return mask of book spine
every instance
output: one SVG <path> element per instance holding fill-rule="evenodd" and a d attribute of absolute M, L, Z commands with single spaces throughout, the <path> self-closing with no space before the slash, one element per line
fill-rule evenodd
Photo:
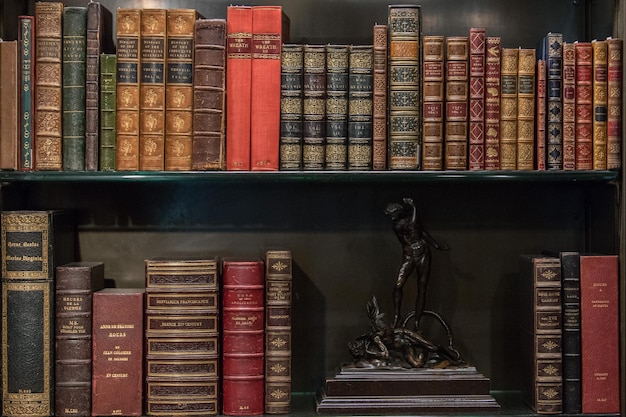
<path fill-rule="evenodd" d="M 18 108 L 17 103 L 19 102 L 18 79 L 18 41 L 0 41 L 0 120 L 0 169 L 13 170 L 17 170 L 19 161 L 18 154 L 18 140 L 19 130 Z"/>
<path fill-rule="evenodd" d="M 468 155 L 469 159 L 468 164 L 470 170 L 485 170 L 485 69 L 486 37 L 484 28 L 471 28 L 469 32 L 470 61 L 469 76 L 469 144 Z"/>
<path fill-rule="evenodd" d="M 350 47 L 346 45 L 326 45 L 326 74 L 325 131 L 324 151 L 325 161 L 322 167 L 328 170 L 346 170 L 348 161 L 348 110 Z"/>
<path fill-rule="evenodd" d="M 517 148 L 516 152 L 517 158 L 516 166 L 518 170 L 533 170 L 535 165 L 534 159 L 535 137 L 534 120 L 535 122 L 535 76 L 536 58 L 534 49 L 520 48 L 518 52 L 518 74 L 517 137 Z"/>
<path fill-rule="evenodd" d="M 589 170 L 593 168 L 593 143 L 592 145 L 593 129 L 592 123 L 593 117 L 593 77 L 592 73 L 593 59 L 593 52 L 591 42 L 575 42 L 576 58 L 576 135 L 576 169 L 581 170 Z"/>
<path fill-rule="evenodd" d="M 348 110 L 348 161 L 347 166 L 349 170 L 372 170 L 373 154 L 372 150 L 373 142 L 372 132 L 373 110 L 373 45 L 368 45 L 350 46 L 349 63 Z"/>
<path fill-rule="evenodd" d="M 63 2 L 38 2 L 35 6 L 35 75 L 35 124 L 34 128 L 35 138 L 35 164 L 37 170 L 62 170 L 62 164 L 62 33 Z"/>
<path fill-rule="evenodd" d="M 576 57 L 575 44 L 570 42 L 563 42 L 563 130 L 562 134 L 563 140 L 563 170 L 576 170 L 576 165 L 575 153 L 576 135 Z"/>
<path fill-rule="evenodd" d="M 34 108 L 34 96 L 33 98 L 35 68 L 34 33 L 34 16 L 19 16 L 18 20 L 19 66 L 19 83 L 18 87 L 21 91 L 19 120 L 20 125 L 19 152 L 19 170 L 24 171 L 30 171 L 34 169 L 34 134 L 33 130 Z"/>
<path fill-rule="evenodd" d="M 228 93 L 226 97 L 226 129 L 227 134 L 226 149 L 227 170 L 250 170 L 250 121 L 251 91 L 252 35 L 252 8 L 248 6 L 237 6 L 229 5 L 227 9 L 227 42 L 226 89 Z"/>
<path fill-rule="evenodd" d="M 388 49 L 388 26 L 385 24 L 376 24 L 373 28 L 373 46 L 374 50 L 373 73 L 373 121 L 372 129 L 373 143 L 372 147 L 373 157 L 373 170 L 386 170 L 388 166 L 387 159 L 387 99 L 388 83 L 387 79 L 388 73 L 388 61 L 387 57 Z"/>
<path fill-rule="evenodd" d="M 100 65 L 99 86 L 100 90 L 99 97 L 99 140 L 98 144 L 99 148 L 99 169 L 102 171 L 114 171 L 116 167 L 116 67 L 117 67 L 115 54 L 102 54 L 99 61 Z"/>
<path fill-rule="evenodd" d="M 265 324 L 264 265 L 263 260 L 224 260 L 223 264 L 222 343 L 222 414 L 227 415 L 259 415 L 264 413 L 264 328 Z"/>
<path fill-rule="evenodd" d="M 443 170 L 443 136 L 444 72 L 444 36 L 426 35 L 423 39 L 423 100 L 422 121 L 423 143 L 422 170 Z"/>
<path fill-rule="evenodd" d="M 549 170 L 559 170 L 563 169 L 563 142 L 562 131 L 563 125 L 562 92 L 563 74 L 562 70 L 563 62 L 563 35 L 560 33 L 548 33 L 544 39 L 542 58 L 546 60 L 547 72 L 547 125 L 546 123 L 547 136 L 546 153 L 547 157 L 546 168 Z"/>
<path fill-rule="evenodd" d="M 197 19 L 195 26 L 194 50 L 193 123 L 192 152 L 192 170 L 222 170 L 226 168 L 226 127 L 225 120 L 226 96 L 225 92 L 226 82 L 226 19 Z"/>
<path fill-rule="evenodd" d="M 560 254 L 562 269 L 562 322 L 563 332 L 562 349 L 563 371 L 563 413 L 581 414 L 581 348 L 580 341 L 581 331 L 580 308 L 580 254 L 576 252 L 563 252 Z"/>
<path fill-rule="evenodd" d="M 116 13 L 116 37 L 117 41 L 116 58 L 117 73 L 116 90 L 116 170 L 123 171 L 139 170 L 139 65 L 140 61 L 139 50 L 139 44 L 141 20 L 141 14 L 139 9 L 117 8 Z"/>
<path fill-rule="evenodd" d="M 607 110 L 607 169 L 620 169 L 622 165 L 622 116 L 623 64 L 622 60 L 623 54 L 623 39 L 615 38 L 609 38 L 607 41 L 608 59 L 607 66 L 607 87 L 608 91 Z"/>
<path fill-rule="evenodd" d="M 539 171 L 543 171 L 546 170 L 546 110 L 547 103 L 546 86 L 546 79 L 547 75 L 546 70 L 546 61 L 540 58 L 537 61 L 536 81 L 537 85 L 536 120 L 536 142 L 535 146 L 536 162 L 535 168 Z"/>
<path fill-rule="evenodd" d="M 291 409 L 291 398 L 292 367 L 291 336 L 292 332 L 291 321 L 292 297 L 292 253 L 287 250 L 268 250 L 266 254 L 266 315 L 265 330 L 266 334 L 265 371 L 265 414 L 288 414 Z"/>
<path fill-rule="evenodd" d="M 303 59 L 304 53 L 302 44 L 283 44 L 281 54 L 281 109 L 280 132 L 280 153 L 279 157 L 281 170 L 302 170 L 303 94 Z"/>
<path fill-rule="evenodd" d="M 195 22 L 199 16 L 195 9 L 167 9 L 166 47 L 165 102 L 164 170 L 169 171 L 192 170 L 193 115 L 193 63 Z"/>
<path fill-rule="evenodd" d="M 606 40 L 592 40 L 593 58 L 592 72 L 593 76 L 593 100 L 593 121 L 592 119 L 593 133 L 592 139 L 593 147 L 593 170 L 605 170 L 607 166 L 607 107 L 608 103 L 607 92 L 607 81 L 608 49 Z"/>
<path fill-rule="evenodd" d="M 304 45 L 303 56 L 303 137 L 302 164 L 304 170 L 324 170 L 326 125 L 325 123 L 326 105 L 326 53 L 324 45 Z"/>
<path fill-rule="evenodd" d="M 445 126 L 444 147 L 445 169 L 450 170 L 468 170 L 468 110 L 469 88 L 469 38 L 465 36 L 446 37 L 445 107 Z"/>
<path fill-rule="evenodd" d="M 485 170 L 496 170 L 500 169 L 500 105 L 501 83 L 500 77 L 501 67 L 501 37 L 489 36 L 486 38 L 485 77 Z"/>
<path fill-rule="evenodd" d="M 421 169 L 422 138 L 421 133 L 421 65 L 419 52 L 421 44 L 421 5 L 388 5 L 389 75 L 388 138 L 389 162 L 389 170 L 416 170 Z"/>
<path fill-rule="evenodd" d="M 72 171 L 81 171 L 85 169 L 85 143 L 86 67 L 86 47 L 87 7 L 64 7 L 63 24 L 62 93 L 63 123 L 62 133 L 62 152 L 63 170 Z"/>
<path fill-rule="evenodd" d="M 504 170 L 512 170 L 516 169 L 517 133 L 517 109 L 518 69 L 518 48 L 502 48 L 501 55 L 501 93 L 500 134 L 500 168 Z"/>
<path fill-rule="evenodd" d="M 140 52 L 139 114 L 139 170 L 155 170 L 160 171 L 164 170 L 165 141 L 165 102 L 167 31 L 167 9 L 141 9 Z"/>

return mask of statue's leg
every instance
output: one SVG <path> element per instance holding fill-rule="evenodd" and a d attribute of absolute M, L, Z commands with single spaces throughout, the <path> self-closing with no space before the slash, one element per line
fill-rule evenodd
<path fill-rule="evenodd" d="M 410 274 L 414 270 L 414 265 L 410 258 L 405 258 L 400 266 L 396 282 L 393 291 L 394 313 L 393 328 L 397 327 L 401 320 L 401 307 L 403 295 L 403 288 Z"/>
<path fill-rule="evenodd" d="M 425 307 L 426 291 L 429 279 L 430 269 L 430 258 L 429 254 L 425 254 L 424 256 L 417 265 L 417 294 L 415 304 L 415 327 L 419 332 L 419 324 Z"/>

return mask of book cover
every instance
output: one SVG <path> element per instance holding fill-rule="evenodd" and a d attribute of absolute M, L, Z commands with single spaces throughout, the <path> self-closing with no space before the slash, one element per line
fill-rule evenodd
<path fill-rule="evenodd" d="M 35 149 L 35 165 L 37 170 L 62 170 L 62 62 L 63 50 L 62 46 L 63 14 L 63 2 L 36 2 L 35 7 L 35 97 L 35 123 L 34 127 Z"/>
<path fill-rule="evenodd" d="M 501 69 L 501 38 L 494 36 L 487 36 L 486 40 L 485 75 L 485 170 L 496 170 L 500 169 L 500 113 L 501 109 L 500 105 L 501 83 L 500 77 Z"/>
<path fill-rule="evenodd" d="M 517 113 L 518 73 L 518 61 L 519 57 L 517 48 L 502 48 L 501 53 L 501 91 L 500 114 L 500 168 L 503 170 L 513 170 L 517 168 L 516 164 L 517 160 Z"/>
<path fill-rule="evenodd" d="M 471 170 L 481 170 L 485 169 L 485 103 L 486 39 L 485 28 L 475 28 L 470 28 L 469 35 L 469 45 L 470 49 L 469 66 L 469 131 L 468 168 Z"/>
<path fill-rule="evenodd" d="M 619 169 L 622 165 L 622 110 L 623 70 L 623 40 L 619 38 L 607 38 L 607 51 L 608 55 L 607 66 L 607 91 L 608 95 L 607 104 L 607 169 Z"/>
<path fill-rule="evenodd" d="M 423 100 L 422 121 L 423 143 L 422 170 L 443 170 L 443 149 L 444 85 L 444 36 L 436 35 L 424 35 L 423 40 Z"/>
<path fill-rule="evenodd" d="M 372 170 L 373 156 L 372 148 L 373 144 L 372 130 L 373 112 L 373 45 L 353 45 L 350 47 L 349 60 L 348 110 L 348 135 L 347 166 L 348 170 Z"/>
<path fill-rule="evenodd" d="M 265 285 L 264 262 L 260 259 L 237 259 L 227 258 L 223 260 L 222 315 L 222 414 L 227 415 L 259 415 L 264 413 L 264 367 Z"/>
<path fill-rule="evenodd" d="M 539 171 L 544 171 L 546 168 L 546 118 L 547 102 L 546 87 L 547 77 L 545 60 L 538 58 L 536 66 L 536 120 L 535 127 L 536 132 L 535 157 L 536 163 L 535 168 Z"/>
<path fill-rule="evenodd" d="M 325 109 L 325 138 L 320 142 L 326 148 L 321 152 L 325 159 L 322 164 L 318 164 L 316 168 L 331 170 L 346 170 L 348 162 L 348 112 L 350 53 L 350 45 L 326 45 L 326 81 L 325 92 L 326 96 Z"/>
<path fill-rule="evenodd" d="M 388 111 L 388 162 L 390 170 L 417 170 L 421 168 L 422 157 L 421 116 L 421 76 L 420 47 L 422 40 L 422 23 L 421 5 L 400 5 L 390 4 L 388 8 L 388 80 L 389 84 Z"/>
<path fill-rule="evenodd" d="M 373 170 L 386 170 L 388 165 L 387 160 L 387 112 L 388 83 L 387 79 L 388 73 L 388 61 L 387 57 L 388 49 L 388 26 L 385 24 L 375 24 L 373 28 L 374 67 L 373 70 L 373 116 L 372 129 L 373 143 L 372 147 L 373 157 Z"/>
<path fill-rule="evenodd" d="M 34 16 L 18 16 L 18 69 L 19 73 L 18 86 L 21 92 L 19 99 L 20 106 L 18 118 L 19 122 L 19 162 L 18 169 L 22 171 L 30 171 L 35 168 L 34 161 L 34 133 L 33 129 L 34 109 L 34 74 L 35 64 L 34 41 Z"/>
<path fill-rule="evenodd" d="M 518 61 L 517 132 L 516 168 L 519 170 L 533 170 L 535 167 L 535 128 L 534 124 L 535 120 L 535 69 L 536 65 L 535 50 L 530 48 L 520 48 L 518 52 Z"/>
<path fill-rule="evenodd" d="M 227 22 L 223 19 L 198 19 L 195 24 L 194 43 L 193 126 L 191 163 L 193 170 L 222 170 L 226 168 L 226 96 L 225 92 L 226 82 L 226 36 Z"/>
<path fill-rule="evenodd" d="M 19 101 L 18 78 L 18 41 L 4 41 L 0 40 L 0 169 L 5 170 L 17 170 L 19 165 L 18 145 L 19 141 L 20 124 L 18 117 L 18 108 L 17 104 Z"/>
<path fill-rule="evenodd" d="M 305 44 L 303 51 L 303 133 L 302 166 L 304 170 L 324 170 L 325 150 L 326 125 L 325 121 L 326 109 L 326 49 L 324 45 L 313 45 Z"/>
<path fill-rule="evenodd" d="M 141 416 L 143 408 L 143 333 L 144 329 L 143 322 L 144 290 L 137 288 L 106 288 L 93 293 L 92 300 L 93 304 L 92 343 L 92 416 Z"/>
<path fill-rule="evenodd" d="M 607 166 L 607 115 L 608 95 L 607 87 L 608 79 L 607 75 L 608 55 L 608 46 L 606 40 L 594 40 L 592 43 L 593 54 L 592 67 L 592 79 L 593 93 L 592 97 L 593 115 L 592 123 L 593 129 L 592 141 L 593 147 L 593 170 L 604 170 Z"/>
<path fill-rule="evenodd" d="M 280 129 L 279 170 L 302 170 L 303 124 L 303 94 L 304 48 L 302 44 L 283 44 L 281 52 L 281 110 Z"/>
<path fill-rule="evenodd" d="M 100 262 L 74 262 L 56 267 L 55 307 L 55 416 L 91 416 L 92 349 L 92 296 L 93 292 L 104 288 L 104 264 Z"/>
<path fill-rule="evenodd" d="M 99 170 L 104 171 L 114 171 L 116 167 L 116 95 L 117 89 L 116 85 L 117 65 L 116 54 L 102 54 L 99 60 L 100 67 L 99 84 L 99 140 L 98 144 Z"/>
<path fill-rule="evenodd" d="M 468 170 L 468 137 L 469 71 L 469 36 L 453 36 L 446 38 L 445 103 L 444 152 L 444 165 L 446 170 Z"/>
<path fill-rule="evenodd" d="M 70 171 L 81 171 L 85 169 L 85 127 L 86 121 L 85 117 L 86 105 L 86 48 L 87 8 L 82 6 L 68 7 L 63 9 L 63 45 L 62 68 L 62 107 L 63 111 L 62 122 L 62 152 L 63 170 Z"/>
<path fill-rule="evenodd" d="M 563 42 L 563 131 L 562 135 L 563 139 L 563 170 L 576 170 L 576 165 L 575 153 L 576 135 L 576 57 L 575 44 L 570 42 Z"/>
<path fill-rule="evenodd" d="M 593 125 L 593 59 L 593 50 L 590 42 L 575 42 L 576 60 L 576 113 L 575 117 L 576 129 L 576 169 L 581 170 L 589 170 L 593 168 Z"/>
<path fill-rule="evenodd" d="M 582 373 L 582 413 L 620 413 L 620 391 L 619 326 L 618 255 L 601 255 L 597 256 L 580 255 L 580 302 Z"/>
<path fill-rule="evenodd" d="M 541 57 L 546 61 L 547 75 L 547 122 L 546 127 L 547 135 L 546 154 L 547 158 L 546 167 L 549 170 L 559 170 L 563 169 L 563 111 L 562 107 L 563 81 L 563 34 L 550 32 L 544 37 L 542 47 Z"/>

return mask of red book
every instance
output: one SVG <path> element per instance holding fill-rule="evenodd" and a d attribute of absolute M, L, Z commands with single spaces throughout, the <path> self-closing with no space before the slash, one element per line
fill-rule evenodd
<path fill-rule="evenodd" d="M 546 92 L 547 82 L 546 61 L 543 59 L 538 59 L 536 67 L 536 82 L 537 86 L 536 105 L 536 145 L 536 162 L 535 169 L 541 171 L 546 170 L 546 115 L 547 97 Z"/>
<path fill-rule="evenodd" d="M 622 114 L 623 66 L 622 62 L 623 50 L 623 40 L 618 38 L 607 38 L 608 49 L 607 76 L 608 97 L 607 108 L 607 169 L 619 169 L 622 165 L 621 161 L 622 157 Z"/>
<path fill-rule="evenodd" d="M 259 259 L 227 259 L 223 261 L 223 296 L 222 311 L 223 315 L 222 326 L 222 374 L 223 378 L 222 393 L 222 414 L 227 415 L 259 415 L 264 413 L 264 317 L 265 302 L 264 287 L 265 278 L 263 261 Z"/>
<path fill-rule="evenodd" d="M 92 416 L 142 416 L 143 386 L 144 377 L 142 364 L 143 352 L 143 325 L 144 289 L 116 288 L 107 288 L 93 293 L 93 338 Z"/>
<path fill-rule="evenodd" d="M 227 170 L 250 170 L 250 116 L 251 78 L 252 24 L 252 8 L 248 6 L 227 6 L 227 42 L 226 89 L 228 93 L 226 97 L 226 158 Z"/>
<path fill-rule="evenodd" d="M 618 255 L 601 255 L 599 256 L 580 256 L 581 333 L 582 373 L 582 413 L 590 413 L 607 414 L 620 412 L 620 389 L 619 322 Z"/>
<path fill-rule="evenodd" d="M 283 13 L 281 6 L 253 6 L 252 11 L 252 45 L 251 94 L 251 169 L 261 171 L 278 170 L 279 162 L 280 116 L 281 70 L 281 44 L 288 41 L 289 21 Z"/>
<path fill-rule="evenodd" d="M 483 170 L 485 167 L 485 49 L 485 45 L 486 41 L 484 28 L 471 28 L 469 32 L 470 57 L 469 104 L 469 170 Z"/>

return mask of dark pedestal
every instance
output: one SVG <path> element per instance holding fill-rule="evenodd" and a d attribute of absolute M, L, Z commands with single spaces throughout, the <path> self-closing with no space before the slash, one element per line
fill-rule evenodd
<path fill-rule="evenodd" d="M 394 370 L 349 368 L 344 367 L 332 378 L 327 379 L 317 398 L 317 412 L 321 414 L 375 414 L 437 412 L 446 413 L 455 412 L 466 413 L 495 411 L 499 409 L 499 405 L 491 395 L 489 379 L 477 372 L 474 367 L 467 367 L 436 369 L 427 368 Z"/>

